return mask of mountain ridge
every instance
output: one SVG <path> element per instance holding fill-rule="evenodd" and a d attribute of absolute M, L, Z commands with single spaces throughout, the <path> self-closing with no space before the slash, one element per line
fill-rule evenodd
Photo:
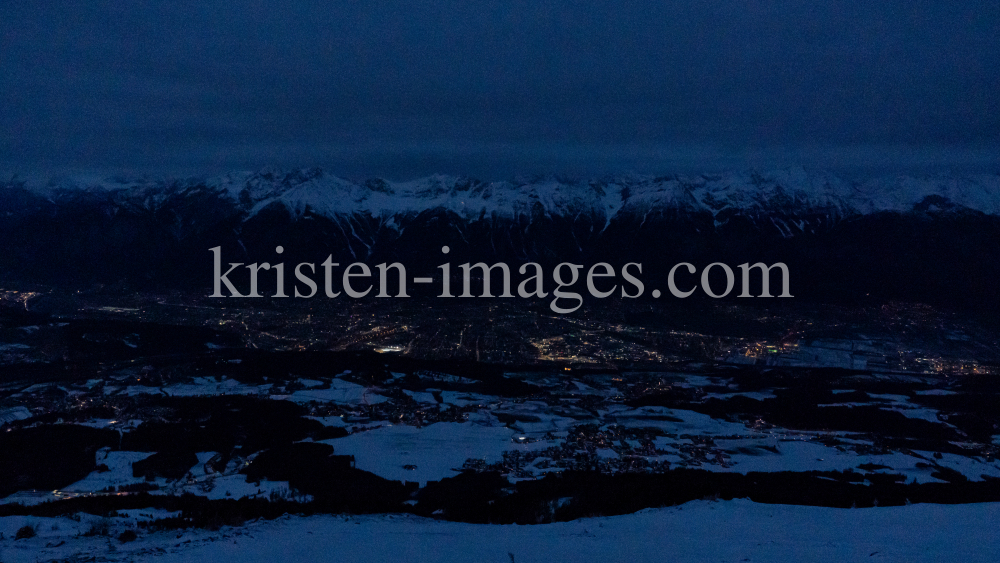
<path fill-rule="evenodd" d="M 107 179 L 63 177 L 43 182 L 18 182 L 16 178 L 0 185 L 0 189 L 22 188 L 57 205 L 81 198 L 111 197 L 115 201 L 155 211 L 177 195 L 207 191 L 231 202 L 248 220 L 272 205 L 282 205 L 295 219 L 311 214 L 333 219 L 344 215 L 361 214 L 388 221 L 394 216 L 412 216 L 426 211 L 441 210 L 451 212 L 468 222 L 486 218 L 514 220 L 538 214 L 571 216 L 583 213 L 604 219 L 605 227 L 620 214 L 638 218 L 658 209 L 710 214 L 715 217 L 739 214 L 754 217 L 779 212 L 783 215 L 804 215 L 818 212 L 839 218 L 883 212 L 904 213 L 963 209 L 1000 216 L 1000 174 L 899 176 L 850 182 L 827 172 L 807 173 L 802 167 L 768 172 L 730 172 L 721 174 L 652 176 L 626 175 L 580 180 L 551 176 L 488 182 L 466 177 L 435 175 L 399 183 L 376 178 L 354 182 L 315 168 L 284 171 L 237 172 L 210 178 L 161 179 L 112 177 Z M 795 233 L 794 225 L 776 226 L 787 235 Z"/>
<path fill-rule="evenodd" d="M 127 289 L 177 289 L 201 291 L 212 284 L 211 248 L 222 247 L 226 262 L 320 263 L 328 257 L 339 264 L 401 262 L 413 276 L 434 275 L 442 261 L 517 264 L 532 261 L 550 269 L 559 263 L 641 263 L 643 279 L 662 290 L 672 266 L 685 261 L 703 269 L 708 264 L 785 263 L 791 271 L 795 298 L 848 304 L 899 299 L 981 310 L 1000 307 L 1000 190 L 999 175 L 902 177 L 856 183 L 795 168 L 770 174 L 750 172 L 725 175 L 640 177 L 622 176 L 585 181 L 551 177 L 505 182 L 485 182 L 462 177 L 436 176 L 405 182 L 346 180 L 317 169 L 235 173 L 215 178 L 163 179 L 60 180 L 31 183 L 14 179 L 0 185 L 0 281 L 76 287 L 107 283 Z"/>

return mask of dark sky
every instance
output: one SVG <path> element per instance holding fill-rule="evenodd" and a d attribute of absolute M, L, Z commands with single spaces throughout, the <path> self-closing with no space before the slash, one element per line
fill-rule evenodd
<path fill-rule="evenodd" d="M 383 0 L 308 2 L 294 0 L 100 1 L 0 1 L 0 169 L 22 171 L 78 169 L 176 172 L 319 165 L 346 175 L 381 175 L 400 178 L 437 172 L 502 176 L 539 172 L 641 172 L 796 164 L 825 168 L 950 166 L 998 168 L 1000 139 L 1000 2 L 951 0 L 799 0 L 571 1 L 515 0 L 451 1 Z"/>

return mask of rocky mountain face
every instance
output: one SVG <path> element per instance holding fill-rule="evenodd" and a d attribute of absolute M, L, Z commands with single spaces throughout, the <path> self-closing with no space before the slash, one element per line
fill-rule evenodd
<path fill-rule="evenodd" d="M 666 275 L 676 262 L 690 262 L 700 270 L 712 262 L 737 264 L 784 262 L 790 270 L 793 295 L 798 299 L 850 303 L 902 299 L 963 308 L 1000 306 L 1000 175 L 881 178 L 860 182 L 798 170 L 662 177 L 623 176 L 581 181 L 550 177 L 488 183 L 469 178 L 436 176 L 407 182 L 349 181 L 315 169 L 282 172 L 235 173 L 215 178 L 163 179 L 97 179 L 59 178 L 39 183 L 13 178 L 0 185 L 0 279 L 74 287 L 120 283 L 124 288 L 202 290 L 212 287 L 212 248 L 221 245 L 225 262 L 247 262 L 321 263 L 328 255 L 339 264 L 402 262 L 410 275 L 433 275 L 439 263 L 507 262 L 514 272 L 521 263 L 535 261 L 549 268 L 558 263 L 642 263 L 645 286 L 666 288 Z"/>

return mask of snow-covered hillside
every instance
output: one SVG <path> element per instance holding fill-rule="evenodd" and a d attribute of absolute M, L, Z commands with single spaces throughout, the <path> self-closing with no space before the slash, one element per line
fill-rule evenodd
<path fill-rule="evenodd" d="M 0 558 L 12 563 L 58 560 L 87 561 L 155 561 L 161 563 L 199 561 L 255 563 L 260 562 L 375 562 L 406 561 L 527 563 L 537 561 L 581 561 L 675 562 L 732 561 L 774 562 L 797 561 L 826 562 L 863 561 L 898 562 L 992 562 L 1000 559 L 1000 538 L 994 526 L 1000 516 L 998 503 L 963 505 L 918 505 L 882 508 L 850 509 L 756 504 L 742 499 L 725 502 L 697 501 L 670 508 L 650 509 L 631 515 L 583 519 L 570 522 L 530 526 L 490 526 L 437 521 L 407 515 L 286 517 L 213 532 L 198 530 L 143 532 L 135 542 L 123 543 L 104 537 L 80 537 L 98 518 L 87 515 L 80 522 L 68 518 L 0 517 Z M 107 521 L 113 532 L 134 528 L 144 515 L 163 511 L 135 510 Z M 37 537 L 13 541 L 16 531 L 26 524 L 37 528 Z"/>

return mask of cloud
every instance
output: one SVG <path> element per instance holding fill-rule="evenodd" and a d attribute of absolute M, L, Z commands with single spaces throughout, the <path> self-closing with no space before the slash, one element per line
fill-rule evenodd
<path fill-rule="evenodd" d="M 521 170 L 580 166 L 578 160 L 620 169 L 648 157 L 647 163 L 750 161 L 746 154 L 816 154 L 815 146 L 847 156 L 884 146 L 943 147 L 938 159 L 962 153 L 961 162 L 1000 142 L 1000 50 L 1000 6 L 994 2 L 930 1 L 841 2 L 787 1 L 620 2 L 446 1 L 416 2 L 390 0 L 319 3 L 293 1 L 51 2 L 41 4 L 13 0 L 0 9 L 0 88 L 7 98 L 0 112 L 0 167 L 46 166 L 183 168 L 313 164 L 349 167 L 390 175 L 437 166 Z M 655 158 L 656 154 L 692 154 L 681 159 Z M 500 159 L 495 147 L 518 147 Z"/>

